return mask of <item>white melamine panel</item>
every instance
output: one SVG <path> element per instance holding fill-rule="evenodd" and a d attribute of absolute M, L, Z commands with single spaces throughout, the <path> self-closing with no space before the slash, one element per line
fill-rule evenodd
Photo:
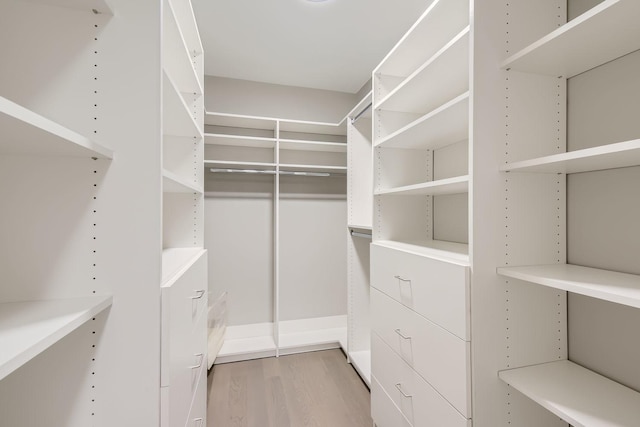
<path fill-rule="evenodd" d="M 380 246 L 375 242 L 371 247 L 372 273 L 372 286 L 464 340 L 470 340 L 469 323 L 470 306 L 469 297 L 469 271 L 468 267 L 440 261 L 398 250 Z"/>
<path fill-rule="evenodd" d="M 444 179 L 406 186 L 387 189 L 380 189 L 375 191 L 374 195 L 402 195 L 406 196 L 411 195 L 438 195 L 463 193 L 468 192 L 469 175 Z"/>
<path fill-rule="evenodd" d="M 202 143 L 196 139 L 168 136 L 164 136 L 162 145 L 163 159 L 163 169 L 171 172 L 186 179 L 191 179 L 195 182 L 201 185 L 202 177 L 201 168 L 194 166 L 202 164 Z"/>
<path fill-rule="evenodd" d="M 372 328 L 390 347 L 465 417 L 471 415 L 471 387 L 470 344 L 459 338 L 404 306 L 376 289 L 371 289 Z M 374 370 L 373 377 L 377 376 Z"/>
<path fill-rule="evenodd" d="M 346 118 L 339 122 L 333 122 L 327 123 L 312 121 L 288 120 L 280 120 L 280 132 L 289 132 L 313 134 L 344 135 L 346 135 Z"/>
<path fill-rule="evenodd" d="M 552 265 L 545 265 L 498 268 L 498 274 L 533 283 L 625 305 L 640 308 L 640 276 L 599 269 L 566 264 L 556 264 Z"/>
<path fill-rule="evenodd" d="M 348 124 L 348 137 L 349 137 L 347 158 L 348 170 L 348 221 L 349 225 L 358 225 L 371 227 L 372 221 L 373 191 L 373 165 L 372 142 L 372 126 L 371 119 L 360 117 L 357 122 Z"/>
<path fill-rule="evenodd" d="M 176 84 L 165 70 L 163 73 L 163 110 L 162 108 L 163 122 L 162 131 L 164 136 L 165 135 L 194 138 L 199 139 L 203 139 L 203 134 L 196 121 L 191 113 L 191 108 L 187 105 L 182 97 Z"/>
<path fill-rule="evenodd" d="M 276 164 L 274 163 L 255 162 L 239 161 L 213 160 L 205 160 L 204 163 L 205 168 L 208 168 L 211 173 L 211 169 L 243 169 L 248 170 L 269 171 L 273 171 L 275 174 Z"/>
<path fill-rule="evenodd" d="M 469 2 L 465 0 L 457 0 L 451 1 L 435 0 L 412 27 L 407 32 L 394 48 L 389 53 L 375 70 L 373 74 L 383 74 L 406 77 L 414 71 L 425 61 L 434 54 L 462 29 L 469 24 Z"/>
<path fill-rule="evenodd" d="M 191 264 L 192 260 L 200 255 L 203 250 L 200 248 L 169 248 L 162 251 L 162 279 L 161 283 L 164 284 L 171 280 L 187 265 Z"/>
<path fill-rule="evenodd" d="M 440 180 L 448 178 L 464 176 L 469 174 L 469 140 L 463 140 L 434 150 L 433 155 L 433 179 Z"/>
<path fill-rule="evenodd" d="M 376 146 L 396 148 L 434 149 L 468 138 L 469 132 L 469 92 L 465 92 L 412 122 L 376 142 Z"/>
<path fill-rule="evenodd" d="M 298 164 L 280 163 L 279 167 L 280 171 L 287 172 L 293 172 L 293 175 L 298 175 L 303 176 L 307 174 L 307 172 L 316 173 L 328 174 L 332 175 L 334 174 L 339 177 L 342 175 L 346 175 L 347 171 L 347 166 L 322 165 L 312 164 Z M 309 176 L 313 176 L 312 174 Z"/>
<path fill-rule="evenodd" d="M 363 350 L 361 351 L 351 351 L 348 353 L 349 361 L 354 368 L 358 373 L 369 389 L 371 388 L 371 350 Z"/>
<path fill-rule="evenodd" d="M 637 17 L 640 12 L 640 6 L 635 0 L 607 0 L 598 5 L 510 57 L 502 64 L 503 68 L 511 68 L 516 70 L 569 78 L 624 55 L 640 48 L 640 30 L 637 25 Z"/>
<path fill-rule="evenodd" d="M 345 315 L 316 318 L 310 318 L 299 320 L 280 321 L 278 328 L 279 332 L 278 343 L 278 351 L 280 355 L 298 353 L 304 351 L 312 351 L 343 347 L 341 348 L 346 349 L 347 332 L 347 320 Z"/>
<path fill-rule="evenodd" d="M 169 170 L 163 170 L 163 192 L 168 193 L 202 193 L 203 189 L 195 179 L 184 178 Z"/>
<path fill-rule="evenodd" d="M 0 152 L 4 154 L 24 154 L 40 156 L 60 156 L 113 158 L 113 151 L 77 133 L 15 103 L 0 96 Z"/>
<path fill-rule="evenodd" d="M 411 243 L 405 243 L 396 241 L 378 240 L 374 243 L 379 246 L 409 253 L 453 264 L 465 266 L 469 266 L 468 245 L 458 243 L 434 240 L 430 241 L 423 241 Z"/>
<path fill-rule="evenodd" d="M 206 144 L 204 148 L 204 156 L 206 161 L 216 161 L 269 163 L 274 164 L 275 162 L 275 152 L 274 147 L 253 147 L 222 145 L 216 145 Z"/>
<path fill-rule="evenodd" d="M 469 197 L 467 193 L 461 194 L 445 195 L 433 197 L 433 239 L 454 242 L 465 244 L 469 244 Z"/>
<path fill-rule="evenodd" d="M 349 330 L 349 353 L 353 352 L 366 351 L 370 349 L 370 258 L 370 252 L 369 248 L 371 241 L 370 239 L 365 239 L 354 236 L 348 236 L 347 239 L 348 300 Z"/>
<path fill-rule="evenodd" d="M 432 167 L 433 155 L 433 151 L 429 150 L 397 149 L 398 148 L 375 148 L 374 151 L 374 187 L 376 191 L 383 189 L 408 186 L 411 185 L 424 183 L 433 179 Z"/>
<path fill-rule="evenodd" d="M 293 149 L 284 149 L 281 147 L 279 154 L 279 162 L 284 165 L 288 164 L 299 165 L 310 165 L 334 166 L 343 167 L 346 171 L 347 161 L 346 150 L 341 152 L 323 151 L 313 151 Z"/>
<path fill-rule="evenodd" d="M 228 327 L 226 336 L 223 344 L 215 360 L 215 364 L 230 363 L 243 360 L 250 360 L 259 358 L 272 357 L 276 356 L 276 346 L 273 334 L 273 323 L 259 324 L 256 330 L 256 336 L 243 338 L 233 337 L 236 328 L 241 328 L 245 329 L 254 325 L 245 325 L 237 327 Z M 261 327 L 267 325 L 267 328 Z"/>
<path fill-rule="evenodd" d="M 203 198 L 202 194 L 194 193 L 193 189 L 188 191 L 165 192 L 163 195 L 162 220 L 162 227 L 163 249 L 170 248 L 195 247 L 200 248 L 204 245 L 201 231 L 203 226 L 202 222 L 202 218 L 198 218 L 197 213 L 202 208 L 203 202 Z"/>
<path fill-rule="evenodd" d="M 192 62 L 190 51 L 187 47 L 173 7 L 173 2 L 166 0 L 163 3 L 163 30 L 162 34 L 163 48 L 163 67 L 174 83 L 179 92 L 182 93 L 187 103 L 191 103 L 201 96 L 203 92 L 202 86 Z M 191 3 L 187 1 L 181 3 Z"/>
<path fill-rule="evenodd" d="M 414 242 L 415 244 L 429 246 L 432 239 L 432 196 L 374 196 L 374 227 L 373 236 L 374 240 L 387 240 L 408 243 Z"/>
<path fill-rule="evenodd" d="M 572 425 L 583 427 L 635 426 L 640 418 L 640 393 L 623 386 L 569 361 L 565 360 L 551 363 L 499 372 L 500 378 L 522 393 Z"/>
<path fill-rule="evenodd" d="M 259 148 L 269 148 L 273 149 L 275 146 L 275 138 L 252 136 L 234 135 L 230 135 L 215 133 L 205 133 L 205 143 L 213 145 L 222 145 Z"/>
<path fill-rule="evenodd" d="M 401 111 L 425 114 L 440 106 L 469 89 L 469 26 L 457 35 L 438 52 L 383 99 L 376 100 L 375 108 L 394 111 Z"/>
<path fill-rule="evenodd" d="M 409 420 L 404 416 L 384 390 L 376 378 L 372 375 L 371 386 L 371 415 L 374 421 L 376 427 L 413 427 Z"/>
<path fill-rule="evenodd" d="M 281 150 L 297 150 L 321 152 L 325 151 L 329 152 L 346 153 L 347 149 L 346 143 L 338 142 L 309 141 L 305 140 L 283 139 L 279 139 L 279 146 Z"/>
<path fill-rule="evenodd" d="M 0 380 L 8 375 L 85 323 L 112 304 L 112 296 L 94 296 L 82 298 L 42 301 L 8 302 L 0 303 L 0 341 L 1 345 L 0 358 Z"/>
<path fill-rule="evenodd" d="M 205 125 L 221 126 L 228 127 L 253 129 L 268 130 L 274 131 L 276 128 L 277 119 L 273 118 L 239 115 L 235 114 L 219 113 L 207 112 L 204 119 Z"/>
<path fill-rule="evenodd" d="M 207 401 L 208 403 L 207 394 L 207 370 L 204 365 L 199 371 L 197 383 L 197 387 L 193 395 L 193 400 L 191 403 L 191 407 L 184 427 L 203 427 L 207 425 Z"/>
<path fill-rule="evenodd" d="M 430 426 L 467 427 L 471 426 L 471 421 L 463 416 L 435 389 L 430 385 L 381 339 L 377 334 L 373 332 L 372 339 L 372 373 L 385 391 L 402 413 L 415 427 Z"/>

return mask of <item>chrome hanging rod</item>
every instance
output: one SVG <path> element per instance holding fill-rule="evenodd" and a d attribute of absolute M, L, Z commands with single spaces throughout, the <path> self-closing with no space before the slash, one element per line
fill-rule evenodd
<path fill-rule="evenodd" d="M 356 116 L 351 119 L 351 122 L 352 124 L 356 122 L 368 109 L 372 107 L 372 103 L 369 103 L 364 109 L 359 112 Z"/>
<path fill-rule="evenodd" d="M 277 172 L 272 170 L 263 170 L 241 169 L 214 168 L 211 168 L 209 172 L 216 173 L 233 173 L 256 174 L 261 174 L 274 175 L 278 174 L 283 175 L 308 176 L 313 177 L 328 177 L 332 175 L 330 173 L 322 172 L 291 171 L 281 171 Z"/>
<path fill-rule="evenodd" d="M 351 230 L 351 236 L 356 237 L 368 239 L 372 239 L 372 235 L 358 232 Z"/>

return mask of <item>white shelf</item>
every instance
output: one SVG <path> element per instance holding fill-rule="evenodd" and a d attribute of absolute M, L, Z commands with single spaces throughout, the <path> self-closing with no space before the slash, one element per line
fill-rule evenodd
<path fill-rule="evenodd" d="M 437 195 L 456 194 L 468 192 L 469 176 L 465 174 L 465 176 L 450 178 L 423 183 L 388 189 L 378 190 L 373 193 L 377 196 L 384 195 L 408 195 L 412 196 L 417 195 Z"/>
<path fill-rule="evenodd" d="M 163 192 L 168 193 L 201 193 L 204 191 L 194 183 L 186 180 L 174 173 L 165 169 L 163 172 Z"/>
<path fill-rule="evenodd" d="M 640 165 L 640 140 L 628 141 L 552 155 L 539 158 L 515 162 L 504 165 L 499 169 L 502 171 L 552 173 L 577 173 Z"/>
<path fill-rule="evenodd" d="M 350 352 L 349 356 L 351 363 L 368 387 L 371 387 L 371 350 L 365 351 Z"/>
<path fill-rule="evenodd" d="M 205 144 L 227 146 L 241 147 L 258 148 L 268 148 L 273 149 L 276 144 L 276 138 L 255 137 L 251 136 L 235 135 L 219 134 L 205 133 Z"/>
<path fill-rule="evenodd" d="M 112 296 L 94 296 L 81 298 L 41 301 L 13 302 L 0 304 L 0 380 L 5 377 L 54 344 L 112 304 Z M 55 365 L 50 368 L 55 370 Z"/>
<path fill-rule="evenodd" d="M 567 360 L 499 372 L 501 379 L 523 394 L 575 427 L 636 427 L 640 419 L 640 394 L 630 389 Z"/>
<path fill-rule="evenodd" d="M 280 139 L 279 146 L 281 150 L 297 150 L 314 151 L 331 152 L 346 153 L 347 149 L 347 143 L 341 142 L 332 142 L 316 141 L 304 140 L 284 139 Z"/>
<path fill-rule="evenodd" d="M 276 166 L 275 163 L 251 162 L 237 161 L 215 160 L 204 160 L 205 167 L 219 166 L 238 167 L 247 167 L 274 170 Z"/>
<path fill-rule="evenodd" d="M 277 119 L 264 117 L 232 114 L 207 112 L 205 115 L 205 125 L 251 129 L 270 130 L 274 131 L 276 128 Z"/>
<path fill-rule="evenodd" d="M 372 231 L 372 227 L 371 225 L 353 224 L 348 224 L 348 229 L 356 232 L 365 233 L 369 233 L 369 235 Z"/>
<path fill-rule="evenodd" d="M 435 0 L 411 28 L 387 55 L 373 73 L 395 76 L 407 76 L 420 66 L 423 62 L 434 54 L 462 29 L 469 24 L 469 0 Z"/>
<path fill-rule="evenodd" d="M 497 269 L 497 273 L 503 276 L 526 281 L 537 284 L 629 306 L 640 308 L 640 276 L 568 264 L 556 264 L 554 265 L 543 265 L 512 267 L 501 267 Z"/>
<path fill-rule="evenodd" d="M 162 279 L 161 284 L 163 286 L 170 282 L 184 267 L 190 264 L 190 262 L 200 256 L 204 252 L 203 248 L 167 248 L 162 251 Z"/>
<path fill-rule="evenodd" d="M 186 104 L 170 76 L 164 70 L 163 75 L 163 134 L 172 136 L 202 139 L 203 136 L 196 122 L 190 112 L 190 108 Z"/>
<path fill-rule="evenodd" d="M 178 26 L 181 30 L 184 41 L 188 51 L 191 55 L 198 56 L 203 54 L 203 48 L 191 2 L 192 1 L 183 1 L 169 0 L 176 18 Z"/>
<path fill-rule="evenodd" d="M 339 327 L 341 328 L 324 329 L 287 333 L 281 333 L 279 336 L 279 349 L 281 354 L 289 354 L 304 351 L 313 351 L 317 350 L 344 347 L 347 339 L 347 327 Z"/>
<path fill-rule="evenodd" d="M 225 339 L 223 344 L 215 360 L 216 364 L 233 362 L 243 360 L 249 360 L 259 358 L 275 356 L 276 350 L 275 342 L 272 336 L 260 336 L 254 337 L 231 339 Z"/>
<path fill-rule="evenodd" d="M 282 164 L 281 162 L 280 167 L 281 170 L 290 171 L 304 171 L 317 172 L 338 173 L 345 174 L 347 170 L 346 166 L 315 165 L 301 164 Z"/>
<path fill-rule="evenodd" d="M 375 105 L 374 109 L 419 113 L 427 113 L 437 106 L 442 104 L 459 94 L 469 89 L 469 27 L 467 27 L 417 70 L 407 78 L 390 93 Z"/>
<path fill-rule="evenodd" d="M 292 132 L 316 134 L 346 136 L 346 125 L 345 119 L 338 123 L 319 122 L 296 120 L 290 120 L 282 119 L 280 122 L 280 132 Z"/>
<path fill-rule="evenodd" d="M 194 101 L 203 94 L 203 90 L 195 69 L 194 70 L 193 62 L 182 33 L 171 1 L 165 0 L 163 13 L 164 15 L 163 20 L 164 24 L 163 31 L 163 66 L 181 94 L 190 95 Z"/>
<path fill-rule="evenodd" d="M 384 138 L 375 144 L 375 147 L 392 148 L 425 149 L 435 149 L 469 138 L 469 92 L 465 92 L 450 101 Z"/>
<path fill-rule="evenodd" d="M 502 64 L 503 68 L 533 73 L 569 78 L 634 51 L 640 49 L 640 26 L 637 21 L 640 14 L 640 3 L 636 0 L 606 0 L 510 57 Z"/>
<path fill-rule="evenodd" d="M 0 97 L 0 152 L 10 154 L 20 154 L 53 156 L 90 157 L 113 159 L 113 151 L 97 143 L 5 98 Z"/>
<path fill-rule="evenodd" d="M 465 266 L 469 266 L 468 244 L 459 243 L 435 240 L 409 241 L 404 242 L 384 240 L 376 240 L 372 243 L 379 246 L 398 250 L 417 255 Z"/>
<path fill-rule="evenodd" d="M 71 9 L 87 11 L 93 13 L 94 10 L 101 14 L 114 15 L 108 3 L 104 0 L 25 0 L 34 3 L 38 3 Z"/>

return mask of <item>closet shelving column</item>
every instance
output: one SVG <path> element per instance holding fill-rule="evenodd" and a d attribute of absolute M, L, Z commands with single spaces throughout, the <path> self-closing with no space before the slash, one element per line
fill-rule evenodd
<path fill-rule="evenodd" d="M 371 92 L 347 115 L 347 137 L 348 141 L 347 154 L 348 169 L 347 178 L 347 191 L 348 215 L 347 220 L 348 234 L 347 238 L 348 300 L 348 329 L 347 349 L 348 359 L 366 383 L 370 387 L 371 363 L 370 325 L 369 312 L 370 301 L 369 280 L 370 260 L 369 249 L 372 231 L 373 183 L 373 158 L 371 133 L 372 129 L 372 115 L 371 111 L 372 101 Z"/>
<path fill-rule="evenodd" d="M 207 324 L 207 258 L 203 240 L 204 204 L 204 173 L 203 168 L 204 150 L 203 51 L 190 0 L 162 0 L 162 67 L 163 71 L 162 122 L 162 249 L 162 268 L 161 291 L 162 298 L 161 353 L 161 426 L 206 424 Z"/>
<path fill-rule="evenodd" d="M 564 10 L 544 4 L 536 5 L 535 22 L 530 23 L 531 11 L 520 2 L 509 6 L 510 24 L 526 20 L 531 24 L 524 26 L 512 25 L 514 47 L 527 46 L 514 54 L 510 52 L 503 64 L 506 85 L 511 95 L 507 100 L 509 132 L 504 142 L 510 148 L 505 151 L 500 169 L 508 196 L 504 204 L 509 214 L 505 224 L 509 230 L 505 243 L 510 247 L 497 271 L 509 293 L 516 301 L 526 294 L 535 316 L 522 306 L 514 305 L 511 310 L 514 321 L 532 316 L 528 326 L 509 333 L 513 348 L 507 368 L 499 373 L 501 379 L 523 395 L 513 396 L 514 403 L 524 395 L 568 423 L 581 426 L 636 425 L 639 418 L 640 394 L 569 360 L 567 352 L 566 291 L 640 309 L 640 276 L 568 264 L 565 253 L 567 233 L 565 217 L 567 199 L 565 190 L 568 174 L 596 171 L 640 165 L 640 145 L 637 139 L 566 152 L 566 80 L 640 48 L 640 30 L 637 24 L 640 14 L 640 3 L 626 0 L 606 0 L 569 22 L 558 22 L 558 17 L 566 21 Z M 535 198 L 537 204 L 527 212 L 514 208 L 518 201 Z M 521 404 L 513 413 L 514 424 L 528 414 Z M 558 325 L 549 325 L 542 316 L 557 313 Z M 537 131 L 530 133 L 532 117 L 537 117 Z M 530 101 L 533 93 L 543 94 L 535 101 Z"/>
<path fill-rule="evenodd" d="M 471 424 L 471 401 L 469 213 L 469 193 L 470 181 L 469 156 L 472 150 L 470 135 L 470 41 L 471 37 L 470 2 L 466 0 L 444 1 L 433 1 L 424 13 L 373 72 L 373 115 L 374 181 L 373 243 L 371 249 L 371 366 L 372 415 L 378 426 L 427 425 L 467 426 Z"/>

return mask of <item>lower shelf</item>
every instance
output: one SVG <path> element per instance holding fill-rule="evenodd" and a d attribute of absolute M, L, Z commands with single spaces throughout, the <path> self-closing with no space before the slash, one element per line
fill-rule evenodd
<path fill-rule="evenodd" d="M 96 296 L 90 297 L 55 300 L 0 303 L 0 380 L 4 378 L 36 356 L 41 353 L 105 309 L 112 305 L 112 296 Z"/>
<path fill-rule="evenodd" d="M 608 427 L 612 426 L 625 427 L 637 426 L 640 419 L 640 393 L 624 386 L 572 362 L 565 360 L 556 362 L 503 371 L 498 374 L 501 379 L 512 387 L 575 427 Z"/>
<path fill-rule="evenodd" d="M 347 331 L 345 327 L 337 328 L 313 330 L 292 333 L 280 334 L 279 343 L 279 353 L 282 355 L 298 353 L 308 351 L 313 351 L 329 349 L 341 347 L 346 348 Z"/>
<path fill-rule="evenodd" d="M 226 338 L 214 362 L 215 364 L 219 364 L 268 357 L 276 356 L 276 347 L 275 342 L 272 336 L 260 336 L 258 337 L 231 339 Z M 228 327 L 227 332 L 231 329 L 233 327 Z"/>
<path fill-rule="evenodd" d="M 361 351 L 350 352 L 349 356 L 351 363 L 365 383 L 366 383 L 369 388 L 371 387 L 371 350 Z"/>

